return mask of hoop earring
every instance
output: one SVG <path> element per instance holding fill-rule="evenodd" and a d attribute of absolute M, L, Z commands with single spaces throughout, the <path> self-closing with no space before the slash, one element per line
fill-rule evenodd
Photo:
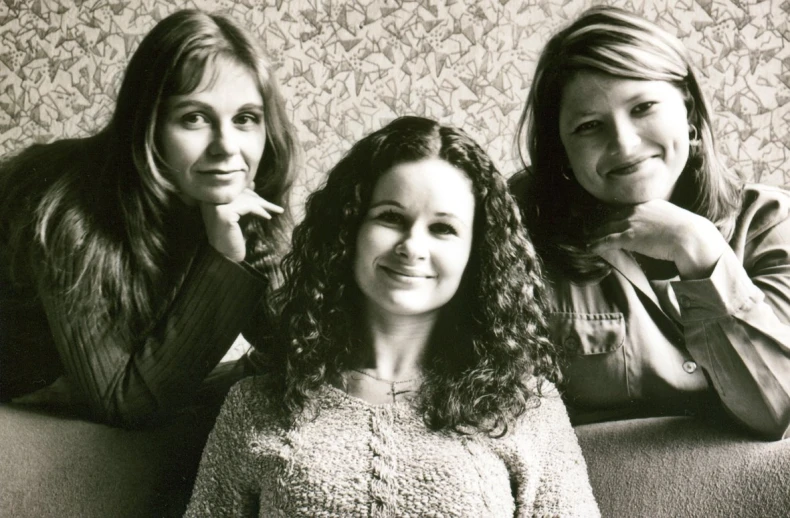
<path fill-rule="evenodd" d="M 691 124 L 689 126 L 689 145 L 693 147 L 697 147 L 701 145 L 701 140 L 699 139 L 697 127 Z"/>

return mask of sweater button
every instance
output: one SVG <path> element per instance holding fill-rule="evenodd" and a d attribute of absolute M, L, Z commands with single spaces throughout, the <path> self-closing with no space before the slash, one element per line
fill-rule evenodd
<path fill-rule="evenodd" d="M 697 369 L 697 365 L 695 361 L 688 360 L 683 363 L 682 367 L 685 372 L 690 374 L 694 373 Z"/>

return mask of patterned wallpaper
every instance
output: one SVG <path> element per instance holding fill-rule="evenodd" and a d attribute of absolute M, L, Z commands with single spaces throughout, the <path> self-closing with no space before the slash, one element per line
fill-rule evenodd
<path fill-rule="evenodd" d="M 592 2 L 580 0 L 354 0 L 1 0 L 0 5 L 0 154 L 13 152 L 33 142 L 90 134 L 108 120 L 126 61 L 144 34 L 162 17 L 183 6 L 223 12 L 246 22 L 263 40 L 275 64 L 304 152 L 304 166 L 296 194 L 297 202 L 320 182 L 323 174 L 355 140 L 401 114 L 421 114 L 465 128 L 485 147 L 505 174 L 513 173 L 517 166 L 512 140 L 539 49 L 552 33 Z M 689 46 L 714 106 L 716 132 L 728 163 L 753 180 L 780 185 L 790 184 L 790 0 L 622 0 L 610 2 L 642 13 L 680 37 Z"/>

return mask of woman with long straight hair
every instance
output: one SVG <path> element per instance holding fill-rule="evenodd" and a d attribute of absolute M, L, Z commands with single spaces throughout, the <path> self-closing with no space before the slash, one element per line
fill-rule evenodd
<path fill-rule="evenodd" d="M 522 208 L 530 234 L 551 278 L 552 297 L 551 328 L 553 340 L 564 346 L 570 357 L 565 369 L 565 391 L 574 422 L 644 415 L 678 415 L 698 414 L 722 408 L 757 434 L 776 439 L 787 436 L 790 425 L 790 195 L 780 188 L 745 183 L 736 172 L 723 166 L 717 152 L 708 103 L 682 42 L 664 30 L 637 15 L 612 7 L 596 7 L 587 11 L 551 38 L 541 54 L 521 122 L 520 138 L 529 155 L 529 170 L 510 182 Z"/>
<path fill-rule="evenodd" d="M 139 424 L 173 410 L 193 396 L 254 315 L 265 315 L 266 295 L 276 279 L 278 257 L 285 242 L 286 199 L 292 176 L 295 142 L 272 69 L 255 38 L 230 18 L 186 9 L 164 18 L 144 37 L 126 69 L 113 116 L 106 127 L 93 136 L 32 146 L 2 162 L 0 175 L 0 401 L 83 405 L 96 420 L 127 425 Z"/>

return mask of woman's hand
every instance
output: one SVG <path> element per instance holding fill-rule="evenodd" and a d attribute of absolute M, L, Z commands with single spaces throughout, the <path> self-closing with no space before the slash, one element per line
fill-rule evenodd
<path fill-rule="evenodd" d="M 246 239 L 239 224 L 241 217 L 250 214 L 267 219 L 272 219 L 272 213 L 279 214 L 283 213 L 283 208 L 268 201 L 259 196 L 252 188 L 248 188 L 232 201 L 226 204 L 214 204 L 202 202 L 200 207 L 209 242 L 215 249 L 232 261 L 239 262 L 244 260 L 246 253 Z"/>
<path fill-rule="evenodd" d="M 613 249 L 623 249 L 656 259 L 674 261 L 682 279 L 700 279 L 708 276 L 728 245 L 724 238 L 712 222 L 702 217 L 663 200 L 652 200 L 647 202 L 614 210 L 610 218 L 593 233 L 588 245 L 590 252 L 599 253 Z"/>

